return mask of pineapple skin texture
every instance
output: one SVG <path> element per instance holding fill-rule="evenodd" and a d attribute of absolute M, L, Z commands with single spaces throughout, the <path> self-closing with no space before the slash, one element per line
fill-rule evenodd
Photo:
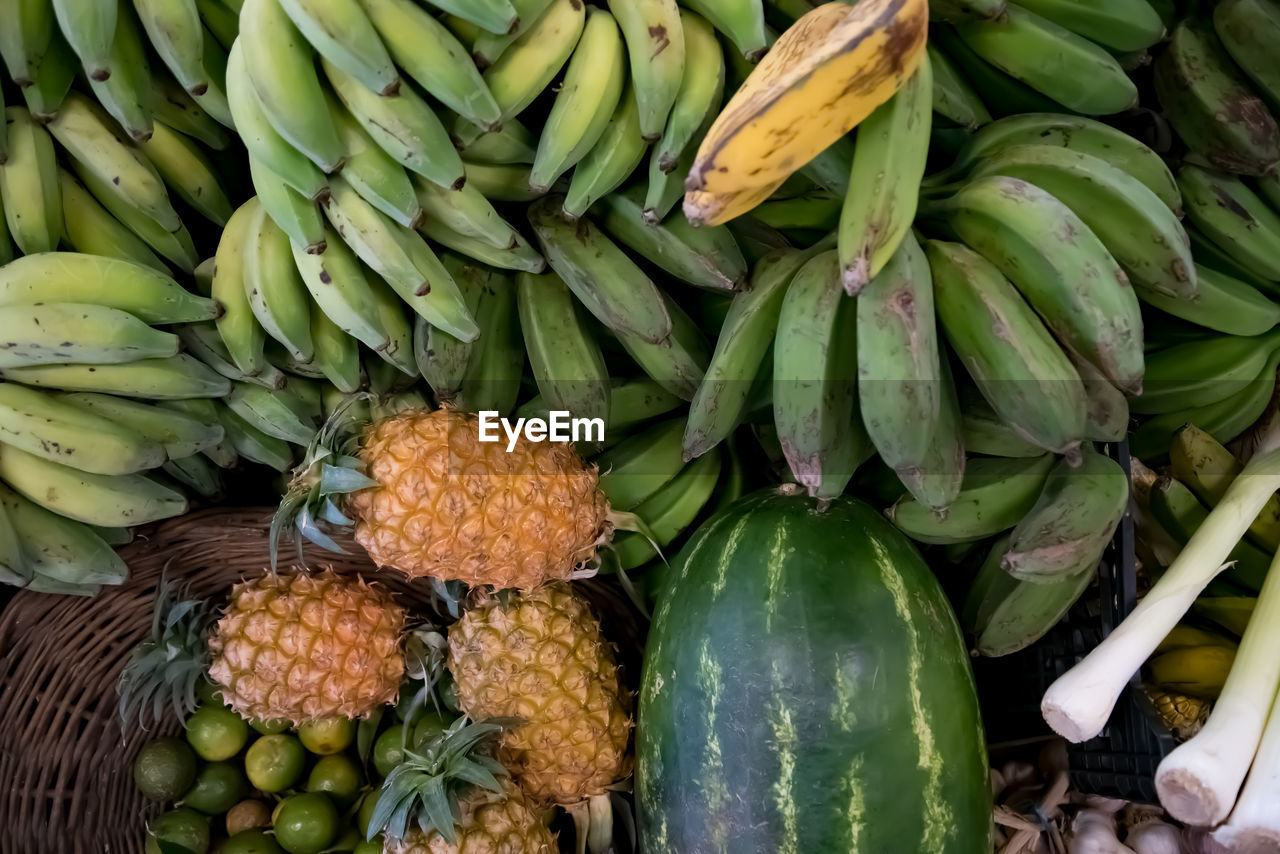
<path fill-rule="evenodd" d="M 426 834 L 416 827 L 400 841 L 388 839 L 384 842 L 384 854 L 554 854 L 557 850 L 555 838 L 517 789 L 508 784 L 501 795 L 483 791 L 464 800 L 461 806 L 461 818 L 455 826 L 456 843 L 450 844 L 436 831 Z"/>
<path fill-rule="evenodd" d="M 406 613 L 387 593 L 358 579 L 346 579 L 331 571 L 267 575 L 235 585 L 226 611 L 216 625 L 209 644 L 213 656 L 209 676 L 221 687 L 226 704 L 246 719 L 285 720 L 295 725 L 322 718 L 365 716 L 375 708 L 395 701 L 405 670 L 401 642 Z"/>
<path fill-rule="evenodd" d="M 501 442 L 480 442 L 478 416 L 449 409 L 411 410 L 371 425 L 364 434 L 358 456 L 377 486 L 350 495 L 347 508 L 356 520 L 355 538 L 379 566 L 395 568 L 409 576 L 462 581 L 472 586 L 531 589 L 550 580 L 568 579 L 579 566 L 594 559 L 598 544 L 609 535 L 608 504 L 598 488 L 598 473 L 566 444 L 528 441 L 522 437 L 508 454 L 505 435 Z"/>
<path fill-rule="evenodd" d="M 601 793 L 630 772 L 627 748 L 632 724 L 628 714 L 630 699 L 620 684 L 614 656 L 586 602 L 565 583 L 551 583 L 532 592 L 508 597 L 505 603 L 495 600 L 465 613 L 449 631 L 449 664 L 463 711 L 474 720 L 496 717 L 515 717 L 525 722 L 505 730 L 497 755 L 526 792 L 537 801 L 569 805 Z"/>

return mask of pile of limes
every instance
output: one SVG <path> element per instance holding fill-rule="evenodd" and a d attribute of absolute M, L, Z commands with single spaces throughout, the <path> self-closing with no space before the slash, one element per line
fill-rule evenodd
<path fill-rule="evenodd" d="M 405 703 L 378 723 L 329 718 L 293 728 L 274 722 L 246 722 L 207 691 L 200 706 L 187 718 L 185 738 L 160 737 L 145 744 L 134 759 L 134 783 L 146 797 L 175 805 L 149 825 L 145 854 L 319 854 L 323 852 L 382 853 L 382 837 L 365 840 L 382 781 L 402 759 L 405 748 L 419 746 L 442 733 L 449 722 L 438 714 L 418 710 L 406 724 Z M 367 757 L 362 761 L 356 733 L 363 725 Z"/>

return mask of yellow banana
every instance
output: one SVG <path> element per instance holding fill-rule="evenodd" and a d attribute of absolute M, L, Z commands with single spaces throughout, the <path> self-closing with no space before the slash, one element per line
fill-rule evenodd
<path fill-rule="evenodd" d="M 864 0 L 853 7 L 831 2 L 815 9 L 786 30 L 721 113 L 703 141 L 686 184 L 689 190 L 713 193 L 732 193 L 781 181 L 841 137 L 895 93 L 924 56 L 928 19 L 928 0 Z"/>

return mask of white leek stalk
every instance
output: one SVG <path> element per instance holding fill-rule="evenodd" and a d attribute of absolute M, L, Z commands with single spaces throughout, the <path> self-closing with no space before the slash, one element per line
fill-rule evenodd
<path fill-rule="evenodd" d="M 1228 817 L 1260 743 L 1267 717 L 1280 684 L 1280 652 L 1277 648 L 1277 631 L 1280 627 L 1280 553 L 1271 564 L 1229 674 L 1211 714 L 1201 731 L 1168 754 L 1158 766 L 1155 781 L 1161 804 L 1175 818 L 1192 826 L 1214 826 Z"/>
<path fill-rule="evenodd" d="M 1047 690 L 1041 702 L 1042 715 L 1051 728 L 1071 742 L 1081 742 L 1100 734 L 1126 684 L 1183 616 L 1207 584 L 1223 569 L 1228 556 L 1280 484 L 1280 429 L 1268 436 L 1265 444 L 1232 483 L 1221 500 L 1165 572 L 1128 617 L 1078 664 L 1057 679 Z"/>
<path fill-rule="evenodd" d="M 1269 718 L 1245 785 L 1226 824 L 1213 833 L 1213 838 L 1229 850 L 1243 854 L 1257 854 L 1280 851 L 1280 703 L 1273 703 Z M 1255 626 L 1257 611 L 1248 626 Z M 1273 640 L 1272 655 L 1277 654 Z"/>

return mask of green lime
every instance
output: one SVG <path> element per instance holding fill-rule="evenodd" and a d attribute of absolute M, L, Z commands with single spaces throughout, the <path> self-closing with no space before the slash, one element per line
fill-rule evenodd
<path fill-rule="evenodd" d="M 187 719 L 187 740 L 199 756 L 208 761 L 221 761 L 232 758 L 243 749 L 248 738 L 248 725 L 238 714 L 226 708 L 218 706 L 202 706 Z"/>
<path fill-rule="evenodd" d="M 245 756 L 245 769 L 249 780 L 254 787 L 265 792 L 278 792 L 288 788 L 298 781 L 304 770 L 306 755 L 301 743 L 296 736 L 283 734 L 264 735 L 251 745 Z"/>
<path fill-rule="evenodd" d="M 218 847 L 216 854 L 283 854 L 283 850 L 273 837 L 259 829 L 249 829 L 233 834 Z"/>
<path fill-rule="evenodd" d="M 435 711 L 424 712 L 415 725 L 413 733 L 413 744 L 420 749 L 431 741 L 443 734 L 451 723 Z"/>
<path fill-rule="evenodd" d="M 351 854 L 383 854 L 384 847 L 383 836 L 380 834 L 372 840 L 360 841 L 353 850 Z"/>
<path fill-rule="evenodd" d="M 227 811 L 225 818 L 227 833 L 234 836 L 244 830 L 269 827 L 271 820 L 271 809 L 262 801 L 250 798 L 236 804 Z"/>
<path fill-rule="evenodd" d="M 411 707 L 417 695 L 422 683 L 415 681 L 411 681 L 402 685 L 394 710 L 394 715 L 397 720 L 402 722 L 408 719 Z"/>
<path fill-rule="evenodd" d="M 277 809 L 273 825 L 277 842 L 290 854 L 316 854 L 330 846 L 338 835 L 339 815 L 333 803 L 325 794 L 307 793 L 289 797 L 283 800 Z"/>
<path fill-rule="evenodd" d="M 297 731 L 298 736 L 308 751 L 318 755 L 329 755 L 339 753 L 353 742 L 356 734 L 356 722 L 350 719 L 334 717 L 301 724 Z"/>
<path fill-rule="evenodd" d="M 174 801 L 190 788 L 196 777 L 196 757 L 188 744 L 176 737 L 164 737 L 149 742 L 142 747 L 135 760 L 133 770 L 135 785 L 147 797 L 161 801 Z"/>
<path fill-rule="evenodd" d="M 325 792 L 337 803 L 344 806 L 353 802 L 359 794 L 362 784 L 360 769 L 356 762 L 347 756 L 339 754 L 321 757 L 312 768 L 306 784 L 306 791 L 311 792 Z"/>
<path fill-rule="evenodd" d="M 350 852 L 354 851 L 356 846 L 362 841 L 358 831 L 354 828 L 348 827 L 346 831 L 341 834 L 328 850 L 335 852 Z"/>
<path fill-rule="evenodd" d="M 288 721 L 281 720 L 267 721 L 255 719 L 249 722 L 250 727 L 259 734 L 267 735 L 284 733 L 290 729 L 290 725 Z"/>
<path fill-rule="evenodd" d="M 162 854 L 161 841 L 180 846 L 193 854 L 205 854 L 209 847 L 209 820 L 192 809 L 179 808 L 163 814 L 150 824 L 145 849 L 146 854 Z"/>
<path fill-rule="evenodd" d="M 357 821 L 357 827 L 362 836 L 367 836 L 373 812 L 377 804 L 381 794 L 381 789 L 373 789 L 365 794 L 362 800 L 356 817 Z"/>
<path fill-rule="evenodd" d="M 249 787 L 245 774 L 239 764 L 228 762 L 213 762 L 205 765 L 198 771 L 194 785 L 187 792 L 182 799 L 184 805 L 207 815 L 223 814 L 232 808 L 246 793 Z"/>
<path fill-rule="evenodd" d="M 373 763 L 378 774 L 384 778 L 398 765 L 403 761 L 405 742 L 405 727 L 401 724 L 397 723 L 380 735 L 375 741 L 372 752 Z"/>

